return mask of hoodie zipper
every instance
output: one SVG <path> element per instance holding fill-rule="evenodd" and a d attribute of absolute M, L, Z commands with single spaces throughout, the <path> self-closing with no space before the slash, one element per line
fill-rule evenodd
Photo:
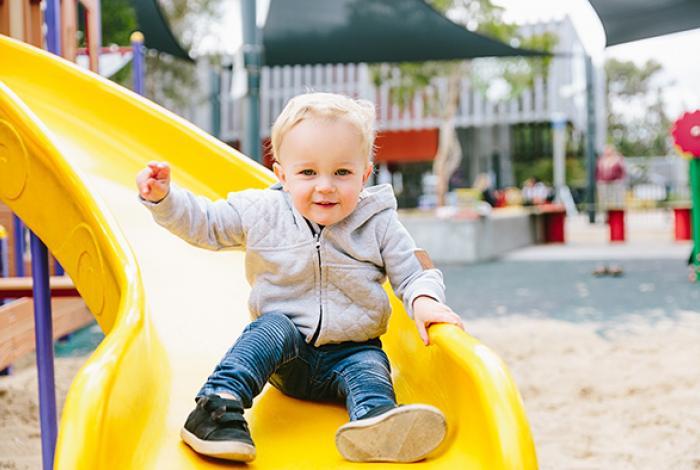
<path fill-rule="evenodd" d="M 310 344 L 314 346 L 320 334 L 322 326 L 323 316 L 323 288 L 322 267 L 320 247 L 321 246 L 320 241 L 321 232 L 316 233 L 311 224 L 309 224 L 315 239 L 315 246 L 318 260 L 319 274 L 319 320 L 315 331 Z"/>

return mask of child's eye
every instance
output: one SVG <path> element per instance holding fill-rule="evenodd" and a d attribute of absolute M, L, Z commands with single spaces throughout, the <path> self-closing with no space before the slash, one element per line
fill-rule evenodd
<path fill-rule="evenodd" d="M 352 174 L 352 173 L 350 170 L 346 169 L 340 169 L 336 171 L 336 174 L 339 176 L 346 176 Z"/>
<path fill-rule="evenodd" d="M 299 174 L 306 176 L 312 176 L 315 174 L 314 170 L 309 169 L 305 169 L 300 171 Z"/>

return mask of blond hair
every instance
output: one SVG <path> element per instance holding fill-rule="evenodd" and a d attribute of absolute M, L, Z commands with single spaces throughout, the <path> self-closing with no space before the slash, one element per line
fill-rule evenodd
<path fill-rule="evenodd" d="M 376 117 L 374 104 L 369 101 L 361 99 L 354 99 L 344 95 L 329 93 L 306 93 L 294 97 L 290 100 L 277 118 L 272 128 L 271 135 L 271 142 L 274 160 L 279 161 L 279 152 L 282 141 L 288 132 L 303 120 L 311 118 L 331 119 L 341 119 L 355 127 L 359 132 L 362 139 L 362 149 L 368 160 L 372 161 L 373 148 L 375 136 L 375 121 Z"/>

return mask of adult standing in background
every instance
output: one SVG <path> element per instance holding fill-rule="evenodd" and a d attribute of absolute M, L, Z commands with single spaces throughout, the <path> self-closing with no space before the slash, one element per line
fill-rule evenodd
<path fill-rule="evenodd" d="M 624 159 L 614 146 L 606 144 L 602 156 L 598 159 L 596 167 L 596 177 L 598 197 L 598 207 L 605 212 L 610 209 L 619 209 L 623 207 L 624 203 L 624 181 L 626 173 Z"/>

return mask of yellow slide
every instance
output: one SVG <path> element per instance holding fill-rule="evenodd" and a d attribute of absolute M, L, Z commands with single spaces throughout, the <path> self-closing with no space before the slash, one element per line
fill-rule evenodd
<path fill-rule="evenodd" d="M 133 176 L 151 159 L 170 161 L 177 184 L 216 199 L 233 190 L 270 185 L 272 177 L 268 171 L 168 111 L 112 83 L 44 52 L 0 35 L 0 198 L 43 240 L 71 277 L 107 336 L 73 381 L 61 416 L 55 466 L 59 469 L 180 469 L 225 467 L 226 463 L 200 457 L 179 440 L 179 430 L 194 403 L 195 393 L 248 321 L 246 302 L 249 288 L 245 280 L 242 252 L 210 252 L 189 246 L 155 224 L 137 200 Z M 534 469 L 537 465 L 533 442 L 519 393 L 502 361 L 489 349 L 455 327 L 439 325 L 429 330 L 433 346 L 425 347 L 396 298 L 389 333 L 382 338 L 392 364 L 399 402 L 424 402 L 441 408 L 448 418 L 448 438 L 430 458 L 410 468 L 483 469 Z M 342 405 L 317 404 L 291 399 L 268 387 L 247 415 L 259 454 L 250 467 L 282 469 L 369 468 L 373 465 L 346 463 L 334 447 L 334 431 L 348 419 Z"/>

